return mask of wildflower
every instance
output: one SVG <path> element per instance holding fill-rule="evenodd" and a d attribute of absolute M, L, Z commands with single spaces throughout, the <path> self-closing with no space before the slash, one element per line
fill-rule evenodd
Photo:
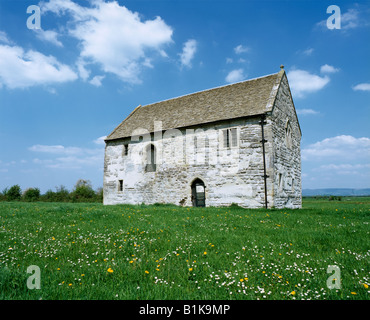
<path fill-rule="evenodd" d="M 357 293 L 355 292 L 351 292 L 352 295 L 357 295 Z"/>
<path fill-rule="evenodd" d="M 69 286 L 72 286 L 72 283 L 69 283 Z"/>
<path fill-rule="evenodd" d="M 192 271 L 193 269 L 194 268 L 189 268 L 189 271 Z"/>
<path fill-rule="evenodd" d="M 240 282 L 243 282 L 244 280 L 245 279 L 240 279 Z"/>
<path fill-rule="evenodd" d="M 108 268 L 107 270 L 109 273 L 113 273 L 113 269 L 112 268 Z"/>
<path fill-rule="evenodd" d="M 130 262 L 129 260 L 129 263 L 133 263 L 132 259 Z"/>
<path fill-rule="evenodd" d="M 204 255 L 207 255 L 207 252 L 205 250 Z"/>
<path fill-rule="evenodd" d="M 293 291 L 289 294 L 294 295 L 297 293 L 294 291 Z"/>
<path fill-rule="evenodd" d="M 367 289 L 369 286 L 367 284 L 363 284 L 363 286 Z"/>
<path fill-rule="evenodd" d="M 146 270 L 145 273 L 148 274 L 149 274 L 149 271 Z"/>

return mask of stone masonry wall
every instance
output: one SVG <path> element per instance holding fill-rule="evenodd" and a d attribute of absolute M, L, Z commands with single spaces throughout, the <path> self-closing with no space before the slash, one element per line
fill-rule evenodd
<path fill-rule="evenodd" d="M 273 164 L 272 168 L 273 185 L 272 189 L 273 197 L 273 206 L 280 208 L 284 207 L 293 208 L 300 208 L 302 204 L 301 175 L 301 162 L 300 145 L 301 135 L 298 122 L 290 92 L 288 82 L 284 73 L 282 80 L 279 90 L 278 90 L 271 118 L 272 120 L 272 131 L 273 141 L 272 145 L 273 149 L 270 160 Z M 291 139 L 289 136 L 289 130 L 291 133 Z"/>
<path fill-rule="evenodd" d="M 160 138 L 158 133 L 143 136 L 141 142 L 138 138 L 115 141 L 107 141 L 106 148 L 104 170 L 104 204 L 112 204 L 125 203 L 134 204 L 173 203 L 177 205 L 192 206 L 191 197 L 191 184 L 197 178 L 204 180 L 206 196 L 206 206 L 225 206 L 235 203 L 241 206 L 255 208 L 264 206 L 264 188 L 260 117 L 226 121 L 215 124 L 203 125 L 202 127 L 179 130 L 167 130 Z M 274 201 L 273 173 L 274 169 L 272 162 L 275 157 L 267 155 L 266 160 L 268 178 L 268 197 L 269 207 Z M 229 148 L 223 147 L 223 130 L 229 128 L 237 128 L 237 136 L 238 146 Z M 145 172 L 148 147 L 151 143 L 156 147 L 156 172 Z M 267 154 L 272 152 L 272 121 L 268 119 L 265 127 L 266 149 Z M 128 155 L 125 155 L 124 146 L 129 142 Z M 119 180 L 123 180 L 123 190 L 119 191 Z"/>

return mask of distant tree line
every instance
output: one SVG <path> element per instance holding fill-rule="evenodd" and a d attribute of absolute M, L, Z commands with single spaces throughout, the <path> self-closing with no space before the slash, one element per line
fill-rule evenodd
<path fill-rule="evenodd" d="M 103 189 L 99 188 L 96 190 L 93 189 L 90 181 L 88 180 L 79 179 L 76 184 L 74 188 L 71 192 L 66 189 L 63 185 L 56 187 L 56 191 L 49 189 L 42 195 L 39 188 L 29 188 L 23 191 L 21 189 L 19 185 L 14 185 L 9 188 L 5 188 L 0 194 L 0 201 L 20 201 L 33 202 L 37 201 L 52 202 L 103 202 Z"/>

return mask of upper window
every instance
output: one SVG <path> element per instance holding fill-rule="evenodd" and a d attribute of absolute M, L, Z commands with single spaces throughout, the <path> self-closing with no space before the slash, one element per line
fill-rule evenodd
<path fill-rule="evenodd" d="M 127 144 L 123 144 L 123 148 L 122 153 L 123 156 L 127 156 L 128 155 L 128 151 L 129 145 Z"/>
<path fill-rule="evenodd" d="M 237 132 L 237 128 L 230 128 L 228 129 L 224 129 L 223 132 L 223 147 L 226 148 L 237 147 L 238 145 Z"/>
<path fill-rule="evenodd" d="M 288 120 L 286 125 L 285 132 L 286 144 L 288 148 L 291 148 L 292 146 L 292 130 L 289 120 Z"/>
<path fill-rule="evenodd" d="M 154 145 L 153 144 L 149 144 L 146 148 L 146 160 L 145 171 L 148 172 L 155 172 L 156 170 L 156 149 Z"/>

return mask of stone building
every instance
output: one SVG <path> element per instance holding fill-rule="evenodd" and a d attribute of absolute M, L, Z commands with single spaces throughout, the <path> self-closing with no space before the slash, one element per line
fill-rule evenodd
<path fill-rule="evenodd" d="M 278 73 L 215 88 L 144 106 L 139 106 L 121 123 L 112 132 L 106 139 L 104 171 L 104 204 L 138 204 L 171 203 L 184 206 L 227 206 L 233 203 L 243 207 L 254 208 L 262 207 L 293 208 L 301 208 L 301 165 L 300 148 L 301 132 L 286 74 L 282 65 Z"/>

